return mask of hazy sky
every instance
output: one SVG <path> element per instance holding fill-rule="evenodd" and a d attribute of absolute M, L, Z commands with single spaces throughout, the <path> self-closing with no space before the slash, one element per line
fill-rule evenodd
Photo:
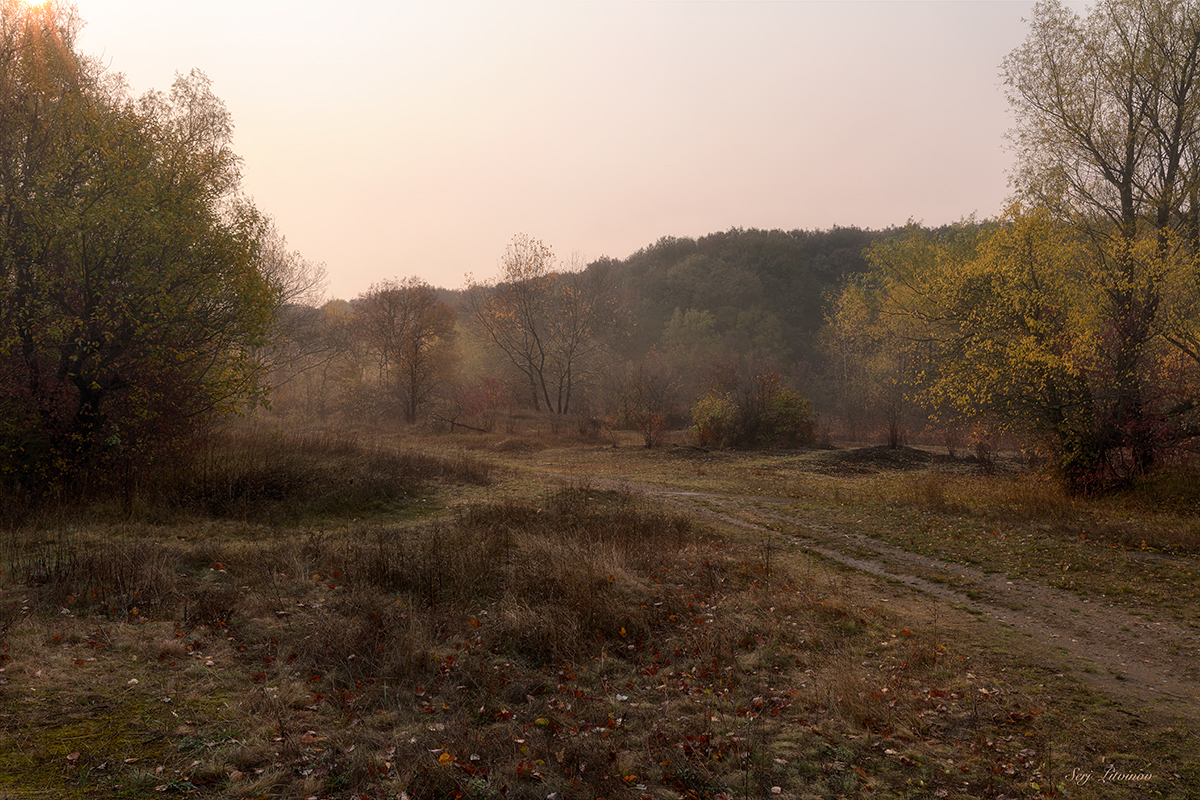
<path fill-rule="evenodd" d="M 439 287 L 460 288 L 467 274 L 494 278 L 505 246 L 517 232 L 543 239 L 562 258 L 624 257 L 666 235 L 696 236 L 733 227 L 824 229 L 838 224 L 882 228 L 915 219 L 931 225 L 999 213 L 1008 193 L 1007 106 L 999 73 L 1001 59 L 1024 39 L 1032 3 L 1016 0 L 784 2 L 300 2 L 296 0 L 76 0 L 86 24 L 79 46 L 126 75 L 134 92 L 169 88 L 176 72 L 202 69 L 234 117 L 236 151 L 244 158 L 244 189 L 307 259 L 327 264 L 330 296 L 350 299 L 380 280 L 416 275 Z"/>

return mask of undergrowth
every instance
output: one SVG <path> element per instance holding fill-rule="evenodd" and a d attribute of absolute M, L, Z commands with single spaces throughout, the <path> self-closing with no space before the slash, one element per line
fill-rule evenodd
<path fill-rule="evenodd" d="M 444 519 L 417 524 L 361 523 L 336 532 L 278 531 L 255 538 L 160 538 L 148 527 L 83 531 L 28 549 L 7 568 L 3 695 L 21 708 L 2 714 L 0 788 L 14 792 L 41 785 L 56 797 L 139 797 L 150 791 L 185 791 L 225 797 L 649 797 L 870 796 L 887 789 L 941 797 L 1018 796 L 1043 777 L 1052 730 L 1041 725 L 1039 700 L 972 673 L 973 665 L 931 626 L 904 625 L 834 576 L 795 566 L 769 538 L 737 544 L 629 495 L 579 486 L 553 492 L 539 502 L 502 501 L 464 507 Z M 110 721 L 120 737 L 81 725 L 72 712 Z"/>
<path fill-rule="evenodd" d="M 141 797 L 173 792 L 215 797 L 447 798 L 1018 797 L 1108 797 L 1107 788 L 1066 783 L 1070 767 L 1142 769 L 1144 755 L 1179 747 L 1136 725 L 1109 726 L 1113 711 L 1062 677 L 1003 660 L 1003 642 L 973 640 L 941 618 L 937 607 L 900 610 L 880 586 L 818 564 L 771 534 L 719 534 L 634 496 L 581 484 L 533 497 L 512 491 L 434 512 L 436 491 L 457 496 L 494 478 L 497 471 L 473 457 L 431 455 L 349 437 L 241 430 L 215 440 L 191 459 L 142 480 L 128 503 L 121 494 L 9 532 L 0 551 L 0 792 L 23 797 Z M 1141 536 L 1145 547 L 1190 547 L 1187 524 L 1134 525 L 1128 498 L 1083 507 L 1035 476 L 976 476 L 923 471 L 879 481 L 793 474 L 769 461 L 748 470 L 739 459 L 689 453 L 654 456 L 667 469 L 750 494 L 784 494 L 805 509 L 834 498 L 825 515 L 850 514 L 918 542 L 978 553 L 1031 553 L 1053 567 L 1083 526 L 1098 536 Z M 872 518 L 866 498 L 908 509 Z M 1191 773 L 1152 785 L 1170 795 Z"/>
<path fill-rule="evenodd" d="M 197 517 L 242 520 L 271 525 L 293 525 L 347 516 L 415 512 L 437 483 L 486 485 L 492 481 L 493 464 L 463 453 L 436 455 L 414 448 L 386 447 L 350 433 L 327 431 L 296 433 L 277 428 L 248 424 L 213 433 L 176 457 L 142 472 L 113 475 L 110 483 L 79 496 L 44 499 L 36 505 L 0 501 L 1 521 L 12 527 L 56 527 L 82 520 L 137 521 L 165 524 Z"/>
<path fill-rule="evenodd" d="M 922 511 L 987 520 L 1002 525 L 1036 525 L 1047 535 L 1073 540 L 1080 537 L 1129 549 L 1185 554 L 1200 554 L 1200 474 L 1188 469 L 1178 473 L 1166 472 L 1152 476 L 1135 489 L 1112 497 L 1084 499 L 1068 494 L 1053 478 L 1043 475 L 987 476 L 965 475 L 933 471 L 905 477 L 894 490 L 904 502 Z"/>

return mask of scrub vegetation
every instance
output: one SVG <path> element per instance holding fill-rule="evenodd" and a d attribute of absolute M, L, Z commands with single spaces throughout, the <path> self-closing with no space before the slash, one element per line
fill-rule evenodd
<path fill-rule="evenodd" d="M 1153 572 L 1131 577 L 1124 565 L 1151 546 L 1102 532 L 1108 519 L 1169 538 L 1173 551 L 1190 556 L 1200 544 L 1195 516 L 1148 509 L 1144 498 L 1081 502 L 1023 476 L 974 474 L 974 460 L 869 458 L 871 449 L 706 453 L 688 448 L 645 450 L 632 432 L 616 446 L 537 435 L 516 449 L 508 435 L 356 440 L 348 434 L 315 439 L 257 428 L 233 431 L 201 462 L 207 485 L 257 486 L 254 503 L 182 502 L 187 490 L 142 502 L 130 517 L 120 504 L 65 508 L 5 537 L 0 789 L 18 797 L 140 797 L 154 791 L 221 797 L 963 797 L 1122 797 L 1131 792 L 1186 798 L 1200 786 L 1193 758 L 1197 718 L 1155 697 L 1113 694 L 1091 679 L 1107 662 L 1075 662 L 978 612 L 821 557 L 804 529 L 811 520 L 953 562 L 968 556 L 980 569 L 1009 569 L 1048 587 L 1070 574 L 1077 604 L 1114 596 L 1148 621 L 1195 618 L 1196 575 L 1180 572 L 1155 596 Z M 311 487 L 314 473 L 373 486 L 374 503 L 296 506 L 297 496 L 277 487 Z M 1107 767 L 1154 777 L 1131 782 L 1080 783 L 1082 773 L 1101 775 Z M 1082 528 L 1095 533 L 1086 555 L 1067 555 Z M 693 493 L 688 508 L 673 503 L 684 489 Z M 1066 573 L 1053 560 L 1077 560 Z"/>
<path fill-rule="evenodd" d="M 1200 320 L 1200 7 L 1192 0 L 1103 0 L 1082 16 L 1051 0 L 1035 6 L 1028 40 L 1001 65 L 1016 117 L 1014 202 L 1001 218 L 931 229 L 733 230 L 692 239 L 667 236 L 622 260 L 560 261 L 546 242 L 518 233 L 501 257 L 501 274 L 448 292 L 415 278 L 383 280 L 350 301 L 323 297 L 323 267 L 308 264 L 241 193 L 230 116 L 199 71 L 140 98 L 73 46 L 82 22 L 73 6 L 0 1 L 0 791 L 11 798 L 129 798 L 175 794 L 230 798 L 966 798 L 1200 796 L 1198 630 Z"/>

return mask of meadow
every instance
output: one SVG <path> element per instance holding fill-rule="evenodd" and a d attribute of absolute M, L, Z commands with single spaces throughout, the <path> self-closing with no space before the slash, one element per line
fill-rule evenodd
<path fill-rule="evenodd" d="M 473 798 L 1200 797 L 1197 560 L 1200 547 L 1199 495 L 1185 465 L 1130 494 L 1099 500 L 1071 498 L 1018 458 L 952 458 L 927 449 L 853 448 L 759 452 L 707 451 L 683 443 L 648 451 L 629 433 L 580 436 L 530 420 L 522 432 L 440 434 L 300 431 L 245 424 L 215 437 L 187 468 L 167 466 L 134 488 L 11 523 L 0 550 L 0 798 L 129 798 L 175 794 L 226 798 Z"/>

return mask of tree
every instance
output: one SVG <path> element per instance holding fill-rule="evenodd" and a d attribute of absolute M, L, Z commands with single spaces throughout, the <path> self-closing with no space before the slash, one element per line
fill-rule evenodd
<path fill-rule="evenodd" d="M 779 375 L 770 369 L 753 373 L 732 375 L 732 383 L 725 379 L 696 401 L 691 409 L 697 442 L 702 445 L 741 446 L 804 446 L 813 444 L 816 437 L 816 420 L 810 403 L 796 391 L 785 386 Z"/>
<path fill-rule="evenodd" d="M 639 362 L 629 365 L 618 390 L 618 398 L 621 416 L 626 423 L 642 434 L 646 449 L 661 445 L 673 418 L 680 416 L 679 383 L 670 367 L 657 352 L 652 350 Z"/>
<path fill-rule="evenodd" d="M 1050 210 L 1014 207 L 999 222 L 984 226 L 965 224 L 938 233 L 912 228 L 904 237 L 873 247 L 868 256 L 876 270 L 870 302 L 880 306 L 879 319 L 893 339 L 915 359 L 904 372 L 906 389 L 949 420 L 970 419 L 1028 435 L 1049 446 L 1065 484 L 1074 491 L 1096 493 L 1130 481 L 1146 468 L 1135 442 L 1157 453 L 1197 433 L 1195 399 L 1200 373 L 1160 334 L 1147 340 L 1143 357 L 1147 372 L 1139 375 L 1142 406 L 1136 419 L 1121 404 L 1127 388 L 1113 369 L 1111 347 L 1121 344 L 1114 334 L 1107 286 L 1095 279 L 1094 244 L 1078 227 L 1056 219 Z"/>
<path fill-rule="evenodd" d="M 826 371 L 832 396 L 830 405 L 845 426 L 844 432 L 851 440 L 860 441 L 883 430 L 888 446 L 896 449 L 904 440 L 909 420 L 917 414 L 909 392 L 911 382 L 919 372 L 921 347 L 920 339 L 904 316 L 898 316 L 881 300 L 882 288 L 876 275 L 854 275 L 847 279 L 839 292 L 831 297 L 825 326 L 820 335 L 827 359 Z M 878 244 L 872 252 L 878 257 L 883 252 L 892 253 L 904 265 L 914 254 L 905 246 L 897 254 L 898 239 Z M 908 239 L 917 234 L 915 227 L 907 235 Z"/>
<path fill-rule="evenodd" d="M 753 347 L 761 352 L 766 343 L 782 369 L 789 359 L 814 362 L 815 334 L 824 320 L 823 296 L 838 285 L 845 276 L 867 269 L 862 253 L 869 244 L 885 233 L 838 227 L 827 231 L 732 229 L 693 239 L 666 237 L 620 261 L 605 258 L 591 264 L 609 271 L 622 308 L 636 321 L 623 343 L 622 356 L 635 361 L 655 346 L 670 359 L 672 348 L 661 335 L 673 325 L 676 308 L 681 314 L 702 313 L 711 315 L 722 357 L 742 359 L 750 355 L 741 348 Z M 748 312 L 779 326 L 768 342 L 755 342 L 744 335 L 742 314 Z"/>
<path fill-rule="evenodd" d="M 1151 468 L 1164 453 L 1196 435 L 1200 365 L 1195 310 L 1200 302 L 1197 266 L 1200 177 L 1200 4 L 1192 0 L 1102 0 L 1083 17 L 1052 0 L 1036 5 L 1028 37 L 1003 63 L 1016 123 L 1012 136 L 1018 150 L 1017 199 L 1001 220 L 990 226 L 963 225 L 938 234 L 916 230 L 871 248 L 879 302 L 892 327 L 929 354 L 924 366 L 910 373 L 919 396 L 944 412 L 989 419 L 1048 441 L 1066 485 L 1077 491 L 1102 491 L 1129 481 Z"/>
<path fill-rule="evenodd" d="M 468 282 L 465 303 L 471 316 L 491 342 L 503 352 L 522 377 L 532 406 L 561 414 L 569 414 L 575 389 L 585 381 L 593 359 L 602 345 L 601 333 L 611 319 L 611 292 L 602 272 L 558 271 L 552 249 L 540 241 L 520 233 L 509 244 L 501 261 L 502 275 L 499 283 Z"/>
<path fill-rule="evenodd" d="M 936 233 L 911 225 L 903 235 L 875 245 L 867 255 L 876 273 L 847 286 L 835 307 L 830 333 L 853 375 L 871 369 L 875 385 L 897 387 L 938 411 L 944 422 L 984 417 L 1027 432 L 1069 435 L 1066 415 L 1081 412 L 1081 398 L 1071 388 L 1089 367 L 1080 360 L 1091 338 L 1085 311 L 1093 301 L 1064 267 L 1071 261 L 1072 231 L 1041 214 L 1024 214 L 1016 208 L 1001 225 L 981 226 L 968 222 Z"/>
<path fill-rule="evenodd" d="M 289 250 L 287 239 L 277 228 L 274 222 L 268 218 L 264 223 L 260 246 L 261 271 L 278 288 L 280 306 L 299 305 L 314 307 L 322 304 L 328 284 L 327 268 L 323 263 L 319 264 L 308 261 L 299 251 Z"/>
<path fill-rule="evenodd" d="M 419 412 L 434 391 L 447 377 L 455 333 L 456 314 L 448 304 L 439 300 L 430 285 L 414 277 L 400 282 L 388 281 L 376 285 L 357 300 L 357 315 L 367 341 L 377 354 L 380 366 L 381 382 L 389 387 L 399 403 L 406 422 L 412 424 L 417 421 Z"/>
<path fill-rule="evenodd" d="M 239 161 L 230 148 L 231 125 L 226 110 L 200 72 L 179 77 L 170 94 L 152 93 L 134 101 L 121 84 L 73 49 L 81 23 L 75 12 L 52 3 L 36 7 L 5 0 L 0 5 L 0 421 L 0 473 L 21 486 L 33 490 L 100 473 L 117 461 L 144 460 L 181 442 L 206 422 L 261 395 L 260 378 L 265 368 L 253 355 L 270 340 L 280 289 L 260 267 L 266 223 L 253 207 L 238 197 Z"/>
<path fill-rule="evenodd" d="M 290 304 L 282 307 L 280 316 L 281 342 L 271 362 L 272 368 L 269 378 L 272 410 L 284 412 L 298 408 L 306 416 L 316 416 L 324 422 L 345 397 L 347 390 L 361 383 L 362 371 L 361 344 L 357 341 L 349 304 L 343 301 L 331 301 L 319 307 L 302 304 Z"/>
<path fill-rule="evenodd" d="M 1194 322 L 1184 310 L 1192 308 L 1200 228 L 1200 5 L 1194 0 L 1103 0 L 1083 17 L 1052 0 L 1036 5 L 1028 39 L 1004 61 L 1004 72 L 1017 122 L 1013 135 L 1021 161 L 1016 181 L 1025 202 L 1048 210 L 1054 220 L 1073 226 L 1079 234 L 1074 256 L 1081 258 L 1087 281 L 1098 287 L 1099 340 L 1091 394 L 1097 417 L 1112 434 L 1083 448 L 1097 464 L 1117 449 L 1127 450 L 1139 471 L 1150 467 L 1161 444 L 1188 434 L 1178 413 L 1194 409 L 1194 399 L 1174 410 L 1162 407 L 1154 379 L 1169 351 L 1198 364 Z"/>

